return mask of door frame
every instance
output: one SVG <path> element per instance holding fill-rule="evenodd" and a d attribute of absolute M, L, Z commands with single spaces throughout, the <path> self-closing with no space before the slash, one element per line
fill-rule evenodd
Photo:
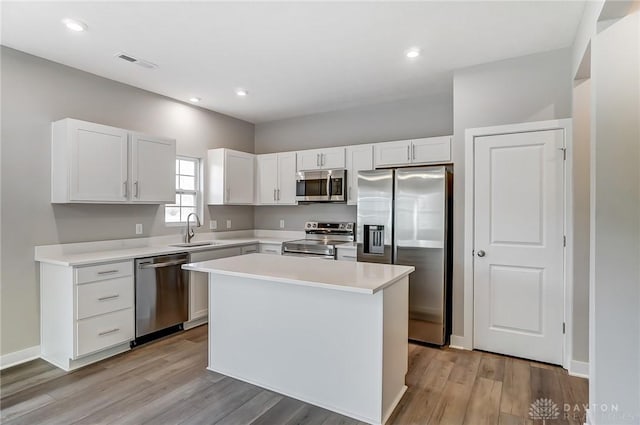
<path fill-rule="evenodd" d="M 560 119 L 496 126 L 465 129 L 465 156 L 464 258 L 464 335 L 461 340 L 463 348 L 470 350 L 474 348 L 473 334 L 474 330 L 474 219 L 475 203 L 474 199 L 475 179 L 474 159 L 476 138 L 485 136 L 502 135 L 526 132 L 563 129 L 566 157 L 564 172 L 564 215 L 563 219 L 566 244 L 564 251 L 564 314 L 565 332 L 563 336 L 563 368 L 569 369 L 572 353 L 573 329 L 572 323 L 573 305 L 573 214 L 572 147 L 572 119 Z"/>

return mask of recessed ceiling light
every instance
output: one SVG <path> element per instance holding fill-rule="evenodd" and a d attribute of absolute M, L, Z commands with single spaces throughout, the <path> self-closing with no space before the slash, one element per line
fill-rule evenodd
<path fill-rule="evenodd" d="M 241 97 L 244 97 L 248 95 L 248 91 L 244 89 L 237 89 L 236 92 L 237 95 Z"/>
<path fill-rule="evenodd" d="M 63 24 L 70 30 L 76 32 L 81 32 L 86 31 L 88 27 L 87 26 L 86 24 L 80 21 L 72 19 L 67 18 L 62 20 Z"/>
<path fill-rule="evenodd" d="M 198 103 L 201 99 L 197 97 L 191 97 L 189 100 L 189 101 L 194 103 Z"/>
<path fill-rule="evenodd" d="M 408 50 L 407 49 L 406 54 L 407 58 L 413 59 L 418 57 L 420 54 L 420 49 L 418 48 L 412 48 Z"/>

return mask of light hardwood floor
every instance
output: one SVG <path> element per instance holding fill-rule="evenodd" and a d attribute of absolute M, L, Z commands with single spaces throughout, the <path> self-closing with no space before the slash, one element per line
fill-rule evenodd
<path fill-rule="evenodd" d="M 207 327 L 203 326 L 138 348 L 132 351 L 70 373 L 65 373 L 39 359 L 1 372 L 0 379 L 0 422 L 7 425 L 30 424 L 145 424 L 303 425 L 360 424 L 354 420 L 270 391 L 205 370 L 207 346 Z M 396 425 L 431 424 L 509 425 L 543 423 L 529 419 L 529 404 L 540 398 L 550 398 L 560 407 L 560 419 L 546 422 L 555 425 L 584 423 L 584 410 L 565 415 L 564 407 L 587 404 L 588 385 L 586 380 L 569 376 L 560 368 L 487 353 L 440 349 L 410 344 L 408 390 L 389 422 Z"/>

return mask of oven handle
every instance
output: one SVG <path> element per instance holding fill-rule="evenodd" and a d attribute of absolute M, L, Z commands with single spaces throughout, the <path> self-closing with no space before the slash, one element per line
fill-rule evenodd
<path fill-rule="evenodd" d="M 147 263 L 140 263 L 139 268 L 143 269 L 154 268 L 161 268 L 173 266 L 178 265 L 186 264 L 189 262 L 185 260 L 176 260 L 174 261 L 165 262 L 153 263 L 155 264 Z"/>

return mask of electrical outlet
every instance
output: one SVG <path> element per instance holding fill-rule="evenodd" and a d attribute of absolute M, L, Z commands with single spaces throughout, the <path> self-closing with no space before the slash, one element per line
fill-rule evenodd
<path fill-rule="evenodd" d="M 285 223 L 284 219 L 281 219 L 280 222 L 280 228 L 283 229 L 284 229 L 285 225 Z"/>
<path fill-rule="evenodd" d="M 227 229 L 231 229 L 232 225 L 232 223 L 230 219 L 226 220 L 226 227 Z"/>
<path fill-rule="evenodd" d="M 136 224 L 136 228 L 135 230 L 137 235 L 139 235 L 143 233 L 143 225 L 141 224 Z"/>
<path fill-rule="evenodd" d="M 212 230 L 216 230 L 217 228 L 217 220 L 210 220 L 209 225 L 209 229 Z"/>

